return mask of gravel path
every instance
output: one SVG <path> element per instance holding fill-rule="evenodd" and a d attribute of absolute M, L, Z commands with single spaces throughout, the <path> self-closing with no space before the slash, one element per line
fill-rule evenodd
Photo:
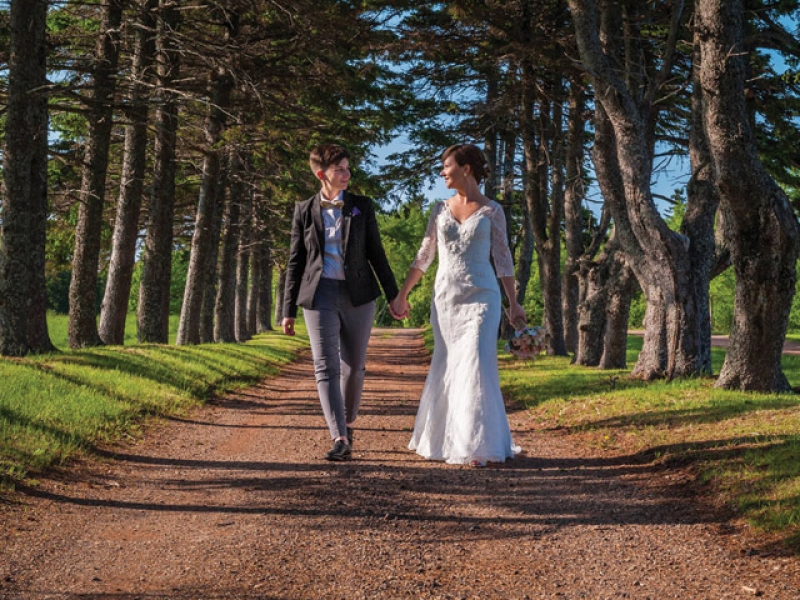
<path fill-rule="evenodd" d="M 140 442 L 103 451 L 102 459 L 78 464 L 62 477 L 43 480 L 37 488 L 20 490 L 19 503 L 1 508 L 0 598 L 41 599 L 357 599 L 440 598 L 487 599 L 556 598 L 727 599 L 756 597 L 793 600 L 800 598 L 800 560 L 749 549 L 746 530 L 664 485 L 679 474 L 621 458 L 589 458 L 567 440 L 538 430 L 524 411 L 510 412 L 511 429 L 526 454 L 503 465 L 480 470 L 425 461 L 406 449 L 429 358 L 417 331 L 375 330 L 370 348 L 366 393 L 356 430 L 355 461 L 337 464 L 319 460 L 330 445 L 316 398 L 310 360 L 306 357 L 260 385 L 222 399 L 184 418 L 152 426 Z"/>

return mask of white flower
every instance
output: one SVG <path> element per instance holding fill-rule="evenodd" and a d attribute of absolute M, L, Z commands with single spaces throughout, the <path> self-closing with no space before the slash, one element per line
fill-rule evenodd
<path fill-rule="evenodd" d="M 539 354 L 546 349 L 548 337 L 546 329 L 542 326 L 533 326 L 524 328 L 516 331 L 514 335 L 506 344 L 506 351 L 518 359 L 532 360 Z"/>

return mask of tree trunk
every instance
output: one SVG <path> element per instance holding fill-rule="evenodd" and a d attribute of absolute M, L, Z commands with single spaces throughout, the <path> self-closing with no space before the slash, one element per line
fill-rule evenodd
<path fill-rule="evenodd" d="M 177 5 L 167 0 L 161 0 L 161 23 L 158 41 L 158 82 L 155 95 L 157 108 L 155 122 L 154 157 L 154 170 L 152 190 L 150 197 L 149 217 L 144 246 L 137 319 L 139 343 L 168 343 L 170 294 L 173 243 L 173 226 L 175 207 L 176 148 L 178 124 L 178 108 L 177 95 L 173 90 L 173 82 L 180 77 L 180 53 L 174 34 L 180 27 L 180 12 Z"/>
<path fill-rule="evenodd" d="M 225 343 L 232 343 L 236 341 L 235 317 L 236 267 L 236 257 L 240 234 L 241 216 L 241 198 L 238 197 L 241 191 L 235 182 L 238 177 L 240 169 L 238 156 L 236 151 L 232 149 L 230 161 L 230 191 L 224 212 L 221 248 L 221 256 L 219 262 L 218 284 L 215 304 L 214 341 Z"/>
<path fill-rule="evenodd" d="M 502 146 L 502 163 L 498 165 L 498 169 L 502 169 L 502 177 L 500 178 L 499 201 L 506 217 L 506 233 L 512 254 L 517 254 L 514 242 L 517 238 L 521 239 L 519 257 L 515 274 L 516 299 L 520 304 L 524 304 L 524 296 L 530 279 L 533 256 L 533 241 L 528 218 L 523 219 L 523 230 L 519 236 L 515 229 L 514 206 L 517 201 L 514 193 L 516 133 L 510 118 L 508 118 L 500 134 Z M 501 339 L 509 339 L 514 332 L 514 325 L 510 323 L 504 313 L 501 320 L 500 335 Z M 500 148 L 495 154 L 500 155 Z"/>
<path fill-rule="evenodd" d="M 256 332 L 259 333 L 272 330 L 272 310 L 273 304 L 272 300 L 273 276 L 273 271 L 271 244 L 262 231 L 260 235 L 260 240 L 256 245 L 256 252 L 258 253 L 260 266 L 259 271 L 260 275 L 258 288 L 258 309 L 256 327 Z"/>
<path fill-rule="evenodd" d="M 254 240 L 252 240 L 251 251 L 251 264 L 250 273 L 247 291 L 246 310 L 246 329 L 249 339 L 259 332 L 258 327 L 259 306 L 262 269 L 260 251 Z"/>
<path fill-rule="evenodd" d="M 203 277 L 199 335 L 199 343 L 212 343 L 216 340 L 214 334 L 214 322 L 218 283 L 220 242 L 225 201 L 229 186 L 229 152 L 220 153 L 219 177 L 214 186 L 215 199 L 213 203 L 213 210 L 209 225 L 210 233 L 208 241 L 208 256 L 206 260 L 206 273 Z"/>
<path fill-rule="evenodd" d="M 29 308 L 27 321 L 28 335 L 27 343 L 29 351 L 33 353 L 42 353 L 56 350 L 49 336 L 47 318 L 46 255 L 48 212 L 48 147 L 47 124 L 48 117 L 47 96 L 41 93 L 32 103 L 38 111 L 41 128 L 30 138 L 38 144 L 32 165 L 32 173 L 37 175 L 31 181 L 31 210 L 30 233 L 31 238 L 30 265 L 30 280 Z"/>
<path fill-rule="evenodd" d="M 518 274 L 519 291 L 521 295 L 527 293 L 527 287 L 532 268 L 533 252 L 537 245 L 535 239 L 533 209 L 537 202 L 536 196 L 539 194 L 537 173 L 538 167 L 538 156 L 536 150 L 536 135 L 533 118 L 535 106 L 534 97 L 534 71 L 528 61 L 523 61 L 521 66 L 522 74 L 521 110 L 520 122 L 521 136 L 523 148 L 523 173 L 525 229 L 523 231 L 523 242 L 517 270 Z"/>
<path fill-rule="evenodd" d="M 526 191 L 525 196 L 521 204 L 522 212 L 521 235 L 521 239 L 515 277 L 517 285 L 517 299 L 522 305 L 527 295 L 529 285 L 533 270 L 535 246 L 533 233 L 527 199 L 528 180 L 527 173 L 527 156 L 522 165 L 524 186 Z M 523 144 L 526 145 L 525 134 L 523 134 Z M 506 182 L 510 181 L 506 178 Z"/>
<path fill-rule="evenodd" d="M 689 257 L 692 289 L 690 295 L 695 304 L 694 310 L 697 315 L 697 368 L 699 374 L 712 375 L 711 348 L 710 282 L 717 260 L 717 244 L 715 238 L 715 218 L 719 205 L 719 195 L 714 180 L 712 161 L 705 133 L 703 91 L 699 76 L 701 60 L 700 41 L 696 35 L 693 54 L 691 119 L 689 137 L 689 150 L 691 170 L 691 177 L 687 186 L 687 209 L 681 225 L 681 232 L 689 241 Z M 700 317 L 708 314 L 708 318 Z"/>
<path fill-rule="evenodd" d="M 135 44 L 127 115 L 130 122 L 126 127 L 122 173 L 107 281 L 101 311 L 99 334 L 105 344 L 123 344 L 132 277 L 136 259 L 136 244 L 139 232 L 139 223 L 144 185 L 144 177 L 146 165 L 148 112 L 150 72 L 155 53 L 155 16 L 158 0 L 146 0 L 140 8 L 140 18 L 135 30 Z"/>
<path fill-rule="evenodd" d="M 285 290 L 286 268 L 278 268 L 278 283 L 275 295 L 275 322 L 278 327 L 280 327 L 284 318 L 283 309 L 283 301 Z"/>
<path fill-rule="evenodd" d="M 524 150 L 528 178 L 525 186 L 526 198 L 537 256 L 544 309 L 544 326 L 548 333 L 548 355 L 567 355 L 564 343 L 561 297 L 560 232 L 561 217 L 563 213 L 563 195 L 558 194 L 549 202 L 549 155 L 562 151 L 559 140 L 560 133 L 555 133 L 561 123 L 555 124 L 550 115 L 550 100 L 542 100 L 539 108 L 541 125 L 538 129 L 539 139 L 537 145 L 531 117 L 534 109 L 533 99 L 535 84 L 532 67 L 527 65 L 523 67 L 523 97 L 522 112 L 525 117 L 522 121 Z M 556 182 L 563 182 L 563 178 L 558 174 L 562 166 L 559 159 L 553 166 L 553 172 Z M 554 115 L 560 115 L 560 109 L 555 109 Z M 553 142 L 549 148 L 547 142 Z"/>
<path fill-rule="evenodd" d="M 486 112 L 484 116 L 485 124 L 483 128 L 484 132 L 484 150 L 490 169 L 489 175 L 484 182 L 484 194 L 492 200 L 496 200 L 497 188 L 498 157 L 497 146 L 497 120 L 496 109 L 499 93 L 499 74 L 496 69 L 491 68 L 486 74 Z"/>
<path fill-rule="evenodd" d="M 237 194 L 242 202 L 240 232 L 237 256 L 235 296 L 235 330 L 236 340 L 241 343 L 245 342 L 252 337 L 252 331 L 248 327 L 248 285 L 251 264 L 252 232 L 252 198 L 250 190 L 245 189 L 244 183 L 241 179 L 237 182 L 240 188 Z"/>
<path fill-rule="evenodd" d="M 613 59 L 619 54 L 614 45 L 622 25 L 618 5 L 604 1 L 602 15 L 598 14 L 596 1 L 569 0 L 581 58 L 594 83 L 598 107 L 604 112 L 613 130 L 614 146 L 603 153 L 615 157 L 625 193 L 609 203 L 622 248 L 634 267 L 648 303 L 644 344 L 631 376 L 646 379 L 692 376 L 702 373 L 702 362 L 698 360 L 698 319 L 708 319 L 708 314 L 698 315 L 694 298 L 688 238 L 670 230 L 657 211 L 650 188 L 657 111 L 656 94 L 671 71 L 678 31 L 681 27 L 682 3 L 674 4 L 672 21 L 658 73 L 648 76 L 648 70 L 654 66 L 639 60 L 623 63 L 629 66 L 622 79 Z M 626 57 L 643 57 L 648 55 L 639 46 L 642 42 L 636 31 L 638 26 L 637 11 L 643 7 L 628 7 L 625 23 Z"/>
<path fill-rule="evenodd" d="M 606 324 L 607 289 L 606 284 L 607 279 L 603 272 L 608 270 L 605 265 L 609 258 L 605 260 L 593 261 L 587 259 L 581 260 L 581 275 L 580 279 L 581 291 L 581 302 L 579 306 L 578 337 L 578 345 L 573 360 L 574 364 L 585 366 L 598 366 L 603 352 L 603 341 Z"/>
<path fill-rule="evenodd" d="M 213 253 L 217 185 L 220 173 L 220 152 L 217 148 L 225 125 L 226 115 L 224 108 L 228 106 L 232 87 L 232 79 L 222 70 L 213 73 L 211 84 L 211 102 L 206 127 L 207 150 L 203 165 L 202 182 L 199 197 L 189 265 L 177 339 L 179 345 L 201 343 L 201 317 L 204 293 L 209 282 L 208 277 L 209 266 Z"/>
<path fill-rule="evenodd" d="M 44 350 L 50 343 L 44 325 L 45 339 L 32 345 L 31 332 L 42 332 L 31 320 L 40 314 L 32 315 L 30 302 L 40 297 L 44 291 L 37 288 L 44 282 L 43 262 L 36 258 L 44 255 L 44 245 L 40 235 L 43 225 L 40 205 L 46 204 L 47 99 L 43 89 L 46 84 L 46 19 L 48 2 L 41 0 L 12 3 L 10 9 L 10 47 L 8 70 L 8 94 L 3 165 L 2 245 L 0 249 L 0 354 L 7 356 L 22 356 L 31 351 Z"/>
<path fill-rule="evenodd" d="M 785 194 L 768 174 L 760 160 L 745 103 L 745 89 L 748 55 L 743 46 L 745 6 L 741 0 L 696 0 L 695 16 L 701 55 L 700 76 L 705 106 L 704 121 L 717 184 L 720 191 L 720 206 L 736 277 L 733 321 L 728 352 L 717 382 L 718 387 L 748 391 L 790 391 L 790 386 L 781 366 L 782 351 L 796 280 L 796 264 L 800 247 L 800 227 Z"/>
<path fill-rule="evenodd" d="M 503 208 L 506 218 L 507 234 L 510 246 L 518 233 L 514 230 L 515 224 L 513 217 L 514 212 L 513 208 L 517 201 L 515 195 L 515 176 L 517 131 L 514 128 L 512 123 L 507 123 L 501 135 L 503 149 L 502 172 L 502 176 L 500 182 L 500 202 Z M 512 245 L 512 254 L 514 249 Z"/>
<path fill-rule="evenodd" d="M 516 132 L 512 123 L 508 122 L 502 131 L 501 135 L 503 147 L 502 176 L 500 184 L 500 202 L 506 215 L 507 233 L 510 245 L 512 239 L 517 238 L 517 232 L 513 230 L 514 224 L 512 217 L 514 205 L 517 201 L 515 197 Z M 523 304 L 530 279 L 533 260 L 533 237 L 530 228 L 530 221 L 527 217 L 527 207 L 523 201 L 522 206 L 524 215 L 522 221 L 522 231 L 520 236 L 519 251 L 515 276 L 516 283 L 517 301 Z"/>
<path fill-rule="evenodd" d="M 585 257 L 581 262 L 582 273 L 580 280 L 582 286 L 579 327 L 579 342 L 573 363 L 586 366 L 597 366 L 602 369 L 621 369 L 626 367 L 627 333 L 628 320 L 631 298 L 637 287 L 636 281 L 616 240 L 613 235 L 596 261 L 592 261 Z"/>
<path fill-rule="evenodd" d="M 579 290 L 577 311 L 578 315 L 578 337 L 577 344 L 573 358 L 573 363 L 582 364 L 588 364 L 586 360 L 593 360 L 592 366 L 597 365 L 599 358 L 602 354 L 602 330 L 596 330 L 592 324 L 595 319 L 594 312 L 598 310 L 604 312 L 603 303 L 607 303 L 605 299 L 600 303 L 597 296 L 599 292 L 598 287 L 597 276 L 594 272 L 598 264 L 595 259 L 602 247 L 609 253 L 610 248 L 606 237 L 611 224 L 610 212 L 604 206 L 596 229 L 592 232 L 586 232 L 592 234 L 592 239 L 577 262 L 579 269 L 574 276 L 578 282 Z M 583 334 L 588 330 L 599 332 L 593 338 L 591 334 Z M 605 316 L 600 316 L 601 322 L 605 324 Z M 619 244 L 615 244 L 620 254 Z M 627 333 L 627 323 L 625 327 Z"/>
<path fill-rule="evenodd" d="M 122 17 L 124 0 L 109 0 L 103 7 L 101 27 L 96 49 L 93 76 L 92 95 L 88 112 L 88 130 L 82 176 L 78 217 L 75 234 L 72 276 L 69 293 L 69 344 L 71 348 L 102 345 L 97 326 L 97 300 L 98 272 L 102 233 L 106 178 L 108 167 L 119 51 L 120 27 Z"/>
<path fill-rule="evenodd" d="M 549 334 L 549 355 L 567 356 L 564 332 L 561 277 L 561 229 L 564 212 L 564 157 L 563 106 L 562 102 L 563 82 L 559 79 L 553 90 L 552 116 L 548 117 L 549 127 L 541 129 L 550 137 L 550 151 L 545 155 L 550 157 L 552 177 L 550 200 L 547 212 L 547 235 L 539 249 L 540 279 L 542 283 L 543 298 L 545 307 L 545 325 Z M 540 161 L 546 165 L 546 156 L 541 156 Z M 542 201 L 546 203 L 548 196 L 542 195 Z M 546 136 L 542 138 L 544 145 Z"/>
<path fill-rule="evenodd" d="M 564 200 L 565 240 L 566 261 L 563 273 L 562 295 L 565 347 L 568 352 L 575 353 L 578 345 L 578 305 L 580 301 L 580 260 L 584 252 L 583 238 L 586 226 L 583 216 L 583 197 L 584 123 L 583 114 L 585 106 L 585 92 L 578 78 L 574 76 L 570 83 L 568 129 L 566 155 L 566 186 Z"/>
<path fill-rule="evenodd" d="M 606 325 L 603 337 L 602 347 L 603 351 L 598 367 L 602 369 L 627 369 L 627 348 L 628 328 L 631 300 L 638 287 L 635 277 L 622 252 L 615 251 L 610 258 L 608 277 L 606 284 L 607 292 L 605 311 L 606 317 Z"/>

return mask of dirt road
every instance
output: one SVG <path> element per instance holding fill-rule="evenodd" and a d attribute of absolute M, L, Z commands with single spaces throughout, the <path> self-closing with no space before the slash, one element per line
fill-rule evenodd
<path fill-rule="evenodd" d="M 370 348 L 366 394 L 356 430 L 355 461 L 333 464 L 319 459 L 330 447 L 315 393 L 311 364 L 307 357 L 255 387 L 220 400 L 182 420 L 170 420 L 150 429 L 138 443 L 106 450 L 99 462 L 89 461 L 20 494 L 20 504 L 0 509 L 0 598 L 39 599 L 339 599 L 458 598 L 467 599 L 578 598 L 709 599 L 762 597 L 777 600 L 800 599 L 800 560 L 766 553 L 754 546 L 746 530 L 677 493 L 669 484 L 674 474 L 626 458 L 592 459 L 560 437 L 539 431 L 524 411 L 509 411 L 512 430 L 525 455 L 503 465 L 480 470 L 428 462 L 405 450 L 429 359 L 417 331 L 375 331 Z"/>

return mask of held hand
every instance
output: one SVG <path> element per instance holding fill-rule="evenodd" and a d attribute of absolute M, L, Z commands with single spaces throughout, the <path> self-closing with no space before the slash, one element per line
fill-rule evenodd
<path fill-rule="evenodd" d="M 396 298 L 389 303 L 389 310 L 392 317 L 398 320 L 402 320 L 406 315 L 402 311 L 401 307 L 402 303 Z"/>
<path fill-rule="evenodd" d="M 391 301 L 389 305 L 390 312 L 395 319 L 401 320 L 409 317 L 410 306 L 407 300 L 403 299 L 398 296 Z"/>
<path fill-rule="evenodd" d="M 295 319 L 286 317 L 282 322 L 282 326 L 284 334 L 291 336 L 295 336 L 295 331 L 294 327 L 295 323 Z"/>

